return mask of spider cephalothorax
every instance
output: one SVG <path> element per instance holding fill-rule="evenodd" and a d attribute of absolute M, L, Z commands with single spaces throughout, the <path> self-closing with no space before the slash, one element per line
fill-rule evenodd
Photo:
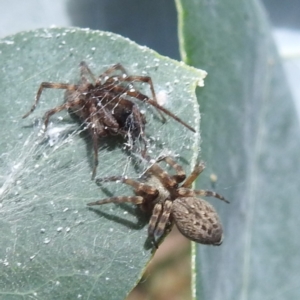
<path fill-rule="evenodd" d="M 90 203 L 87 205 L 100 205 L 108 203 L 121 203 L 128 202 L 140 205 L 142 210 L 151 212 L 151 216 L 148 229 L 149 236 L 157 248 L 160 238 L 167 232 L 174 222 L 182 234 L 191 240 L 204 244 L 219 245 L 222 243 L 223 231 L 221 223 L 215 209 L 206 201 L 196 196 L 212 196 L 222 200 L 228 202 L 224 197 L 214 192 L 205 190 L 195 190 L 191 188 L 192 184 L 199 175 L 204 169 L 204 163 L 197 163 L 192 172 L 187 178 L 182 167 L 178 164 L 170 157 L 161 158 L 176 171 L 176 175 L 170 175 L 160 167 L 158 163 L 154 162 L 147 171 L 143 180 L 139 181 L 123 177 L 111 177 L 97 180 L 98 182 L 115 181 L 119 181 L 131 186 L 135 189 L 136 196 L 121 196 L 109 198 Z"/>
<path fill-rule="evenodd" d="M 151 77 L 147 76 L 133 76 L 127 75 L 126 71 L 121 64 L 117 64 L 111 67 L 98 77 L 96 78 L 85 62 L 81 62 L 80 66 L 81 72 L 81 79 L 79 84 L 53 83 L 42 82 L 36 96 L 35 102 L 28 113 L 22 117 L 25 118 L 34 111 L 39 101 L 42 92 L 45 88 L 60 89 L 67 89 L 65 103 L 52 109 L 47 111 L 44 116 L 44 126 L 46 130 L 51 116 L 63 110 L 67 109 L 79 117 L 92 137 L 94 152 L 94 166 L 92 176 L 93 179 L 96 174 L 96 170 L 98 163 L 98 138 L 110 135 L 120 134 L 127 138 L 131 149 L 135 141 L 140 138 L 145 147 L 142 150 L 142 157 L 146 155 L 147 142 L 144 131 L 146 122 L 145 117 L 139 109 L 132 99 L 148 103 L 156 108 L 164 119 L 161 111 L 170 116 L 194 132 L 195 130 L 172 113 L 157 103 L 156 97 Z M 151 91 L 152 98 L 150 98 L 134 88 L 134 83 L 148 83 Z M 90 78 L 92 82 L 87 79 Z"/>

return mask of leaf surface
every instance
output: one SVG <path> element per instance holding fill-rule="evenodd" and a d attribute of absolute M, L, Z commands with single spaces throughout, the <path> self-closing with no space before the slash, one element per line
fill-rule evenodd
<path fill-rule="evenodd" d="M 195 128 L 199 128 L 199 116 L 195 93 L 195 86 L 203 80 L 204 72 L 164 57 L 149 49 L 138 45 L 125 38 L 109 33 L 78 29 L 61 29 L 57 28 L 24 32 L 0 40 L 1 90 L 0 112 L 1 130 L 0 147 L 1 151 L 0 168 L 1 197 L 0 216 L 1 237 L 0 242 L 0 294 L 6 299 L 124 299 L 140 278 L 144 268 L 151 257 L 151 245 L 147 244 L 147 219 L 130 204 L 119 205 L 109 204 L 100 207 L 88 208 L 87 203 L 112 196 L 133 194 L 132 189 L 117 183 L 109 183 L 101 188 L 92 181 L 93 153 L 90 137 L 66 111 L 52 116 L 46 135 L 41 135 L 42 117 L 45 112 L 64 102 L 64 90 L 46 89 L 35 112 L 25 119 L 21 119 L 33 103 L 36 92 L 41 82 L 77 83 L 80 77 L 79 63 L 84 60 L 97 76 L 116 63 L 121 63 L 131 75 L 151 76 L 157 96 L 163 105 Z M 158 113 L 151 107 L 138 103 L 139 108 L 145 111 L 147 120 L 146 133 L 149 140 L 149 152 L 153 158 L 168 151 L 179 156 L 183 166 L 188 169 L 190 163 L 197 155 L 199 148 L 199 131 L 195 134 L 170 118 L 163 124 Z M 121 175 L 138 178 L 147 166 L 139 163 L 139 153 L 131 154 L 124 150 L 124 139 L 116 137 L 100 139 L 98 177 Z M 140 85 L 140 89 L 150 96 L 148 85 Z"/>

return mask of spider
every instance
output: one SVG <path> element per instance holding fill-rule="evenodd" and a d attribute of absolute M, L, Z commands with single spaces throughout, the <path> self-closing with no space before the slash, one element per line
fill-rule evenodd
<path fill-rule="evenodd" d="M 118 181 L 133 187 L 135 191 L 136 196 L 120 196 L 108 198 L 87 204 L 88 206 L 107 204 L 105 203 L 122 203 L 129 202 L 139 205 L 143 211 L 151 212 L 151 215 L 148 228 L 148 235 L 156 248 L 158 248 L 158 244 L 162 237 L 166 235 L 174 223 L 182 234 L 189 239 L 202 244 L 219 245 L 222 243 L 223 235 L 223 230 L 218 216 L 214 208 L 206 201 L 196 196 L 212 196 L 229 203 L 224 197 L 214 192 L 205 190 L 195 190 L 191 188 L 191 185 L 205 168 L 203 163 L 197 163 L 192 172 L 187 178 L 183 169 L 172 157 L 165 157 L 160 159 L 165 161 L 171 167 L 175 170 L 176 175 L 170 175 L 156 162 L 152 164 L 145 174 L 147 178 L 137 181 L 124 177 L 115 176 L 101 179 L 97 179 L 97 182 Z"/>
<path fill-rule="evenodd" d="M 162 112 L 171 117 L 195 133 L 193 128 L 176 116 L 170 111 L 158 104 L 151 77 L 147 76 L 134 76 L 128 75 L 124 67 L 120 64 L 115 64 L 98 77 L 95 76 L 85 62 L 80 62 L 80 68 L 81 78 L 79 84 L 42 82 L 36 95 L 35 101 L 29 112 L 22 117 L 25 118 L 31 114 L 35 109 L 42 93 L 45 88 L 58 89 L 66 89 L 65 103 L 47 111 L 44 115 L 44 130 L 46 130 L 51 116 L 61 111 L 66 109 L 77 116 L 84 123 L 92 138 L 94 154 L 94 165 L 91 179 L 95 178 L 98 162 L 98 138 L 110 135 L 115 135 L 119 134 L 128 139 L 131 149 L 136 139 L 141 138 L 144 148 L 142 151 L 143 158 L 146 154 L 147 142 L 144 131 L 146 122 L 145 116 L 141 112 L 138 107 L 131 99 L 135 99 L 150 104 L 156 108 L 165 122 Z M 150 88 L 152 99 L 135 89 L 133 85 L 134 82 L 147 83 Z M 92 81 L 88 81 L 88 76 Z"/>

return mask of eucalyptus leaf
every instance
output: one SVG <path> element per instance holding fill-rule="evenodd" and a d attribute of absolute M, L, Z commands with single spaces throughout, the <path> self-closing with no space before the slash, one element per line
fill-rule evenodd
<path fill-rule="evenodd" d="M 88 209 L 86 203 L 113 196 L 134 194 L 130 188 L 119 183 L 110 183 L 101 188 L 92 181 L 93 153 L 91 140 L 80 124 L 65 111 L 52 116 L 47 132 L 42 134 L 42 118 L 45 112 L 64 102 L 64 91 L 55 89 L 44 90 L 37 108 L 27 119 L 21 119 L 33 104 L 40 82 L 53 82 L 76 83 L 80 78 L 79 63 L 84 60 L 97 76 L 116 63 L 121 63 L 131 75 L 151 76 L 158 99 L 164 106 L 198 130 L 195 134 L 167 116 L 165 125 L 156 110 L 142 103 L 136 103 L 146 113 L 146 134 L 149 140 L 149 152 L 154 159 L 160 155 L 169 153 L 179 156 L 178 160 L 187 170 L 199 152 L 199 110 L 195 95 L 195 87 L 202 84 L 206 73 L 160 55 L 127 39 L 111 33 L 71 28 L 53 28 L 19 33 L 0 40 L 1 89 L 0 116 L 1 123 L 0 158 L 1 205 L 0 210 L 0 292 L 2 299 L 124 299 L 140 278 L 147 263 L 152 255 L 152 247 L 147 242 L 147 219 L 131 205 L 117 205 L 111 204 Z M 138 178 L 148 166 L 139 162 L 139 154 L 124 150 L 124 139 L 116 137 L 100 139 L 98 177 L 121 175 Z M 146 94 L 151 96 L 149 87 L 145 84 L 138 87 Z"/>
<path fill-rule="evenodd" d="M 274 45 L 266 15 L 259 1 L 251 0 L 208 1 L 176 0 L 179 13 L 181 55 L 189 64 L 206 69 L 209 75 L 206 81 L 206 87 L 198 93 L 201 115 L 201 153 L 208 169 L 197 184 L 202 187 L 210 184 L 209 174 L 216 174 L 218 179 L 214 184 L 215 189 L 231 201 L 230 205 L 214 202 L 223 222 L 225 234 L 224 243 L 219 247 L 196 246 L 194 292 L 198 299 L 220 299 L 224 300 L 247 299 L 300 299 L 299 279 L 300 271 L 300 241 L 299 234 L 300 220 L 299 216 L 300 140 L 299 125 L 295 111 L 295 107 L 288 88 L 281 62 Z"/>

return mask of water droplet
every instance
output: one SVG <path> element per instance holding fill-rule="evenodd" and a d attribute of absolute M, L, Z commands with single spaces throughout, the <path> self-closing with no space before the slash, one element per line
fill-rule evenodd
<path fill-rule="evenodd" d="M 44 240 L 44 244 L 49 244 L 51 240 L 52 239 L 46 238 Z"/>
<path fill-rule="evenodd" d="M 9 266 L 9 262 L 6 260 L 4 261 L 3 262 L 4 267 L 5 266 Z"/>

